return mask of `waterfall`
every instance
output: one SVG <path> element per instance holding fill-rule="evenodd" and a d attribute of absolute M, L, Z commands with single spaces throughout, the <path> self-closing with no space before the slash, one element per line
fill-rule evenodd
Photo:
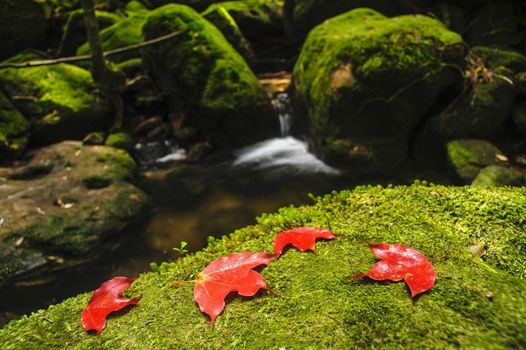
<path fill-rule="evenodd" d="M 290 132 L 292 118 L 291 117 L 290 99 L 287 93 L 280 93 L 275 96 L 272 100 L 272 104 L 277 115 L 278 115 L 280 124 L 280 136 L 285 137 L 289 136 Z"/>

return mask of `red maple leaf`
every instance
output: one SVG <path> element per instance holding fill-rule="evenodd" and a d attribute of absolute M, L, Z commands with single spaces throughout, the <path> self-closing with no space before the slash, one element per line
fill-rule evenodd
<path fill-rule="evenodd" d="M 275 239 L 273 244 L 276 255 L 281 256 L 283 249 L 286 245 L 291 244 L 301 251 L 307 251 L 305 250 L 315 251 L 315 240 L 318 238 L 333 239 L 337 237 L 331 232 L 322 228 L 306 227 L 300 227 L 281 232 Z"/>
<path fill-rule="evenodd" d="M 380 259 L 367 274 L 358 274 L 349 278 L 357 278 L 368 277 L 375 280 L 384 280 L 399 281 L 403 279 L 410 289 L 412 297 L 413 297 L 430 289 L 434 285 L 436 274 L 431 262 L 423 255 L 414 249 L 400 244 L 388 244 L 383 243 L 379 244 L 369 244 L 374 254 Z"/>
<path fill-rule="evenodd" d="M 236 292 L 242 296 L 253 296 L 261 289 L 268 289 L 267 284 L 262 275 L 252 269 L 261 265 L 268 265 L 275 256 L 262 252 L 255 253 L 251 252 L 246 252 L 242 253 L 233 253 L 218 259 L 209 264 L 198 276 L 194 289 L 194 298 L 202 312 L 210 316 L 211 324 L 213 327 L 216 317 L 223 311 L 225 304 L 224 298 L 231 292 Z"/>
<path fill-rule="evenodd" d="M 82 325 L 85 330 L 95 330 L 97 334 L 100 334 L 106 325 L 106 318 L 109 313 L 120 310 L 128 305 L 134 305 L 138 303 L 141 297 L 131 299 L 121 296 L 120 293 L 129 287 L 135 279 L 132 279 L 124 277 L 115 277 L 103 283 L 93 294 L 88 303 L 88 307 L 83 310 L 82 317 Z"/>

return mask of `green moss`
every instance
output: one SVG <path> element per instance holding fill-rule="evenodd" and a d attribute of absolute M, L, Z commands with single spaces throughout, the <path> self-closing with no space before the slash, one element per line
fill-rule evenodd
<path fill-rule="evenodd" d="M 155 266 L 155 272 L 143 274 L 127 294 L 143 296 L 138 306 L 109 319 L 107 327 L 100 336 L 91 335 L 82 330 L 79 319 L 90 295 L 83 294 L 9 324 L 0 330 L 0 337 L 5 349 L 40 348 L 112 349 L 121 348 L 149 349 L 154 348 L 328 348 L 521 348 L 526 342 L 526 261 L 525 257 L 526 189 L 453 187 L 416 185 L 396 188 L 364 187 L 319 198 L 312 207 L 284 208 L 277 214 L 260 216 L 258 224 L 237 231 L 229 237 L 213 240 L 208 248 L 176 262 Z M 192 284 L 170 287 L 170 281 L 192 278 L 214 259 L 230 252 L 271 250 L 272 240 L 279 231 L 300 225 L 327 226 L 340 235 L 335 241 L 317 242 L 316 253 L 301 253 L 292 249 L 261 272 L 278 296 L 263 295 L 252 299 L 232 298 L 212 329 L 193 301 Z M 437 273 L 437 282 L 431 291 L 412 301 L 403 283 L 384 283 L 365 280 L 346 280 L 344 277 L 367 271 L 376 260 L 365 242 L 397 242 L 413 247 L 432 259 Z M 473 257 L 465 248 L 482 241 L 486 243 L 488 253 L 481 258 Z"/>
<path fill-rule="evenodd" d="M 487 67 L 494 70 L 497 69 L 509 69 L 515 72 L 520 72 L 526 70 L 526 57 L 519 53 L 515 51 L 508 50 L 490 47 L 479 47 L 481 46 L 470 49 L 472 50 L 470 51 L 482 59 Z"/>
<path fill-rule="evenodd" d="M 206 11 L 202 13 L 202 16 L 216 26 L 223 34 L 229 42 L 249 63 L 255 63 L 255 57 L 250 44 L 241 32 L 237 24 L 225 7 L 220 4 L 212 4 Z"/>
<path fill-rule="evenodd" d="M 0 71 L 0 82 L 10 96 L 26 96 L 31 101 L 20 107 L 21 112 L 31 120 L 34 129 L 33 140 L 38 143 L 50 143 L 69 138 L 80 138 L 92 128 L 105 124 L 104 118 L 108 107 L 100 103 L 93 94 L 95 86 L 89 71 L 69 64 L 59 64 L 55 65 L 17 69 L 4 69 Z M 22 54 L 8 60 L 12 62 L 23 62 L 39 58 L 32 54 Z"/>
<path fill-rule="evenodd" d="M 142 33 L 142 28 L 145 22 L 147 12 L 139 12 L 112 25 L 100 31 L 100 35 L 103 49 L 107 51 L 124 47 L 140 43 L 144 41 Z M 121 62 L 139 55 L 138 51 L 126 54 L 111 57 L 112 60 L 116 62 Z M 89 47 L 88 43 L 86 43 L 77 49 L 77 55 L 89 54 Z"/>
<path fill-rule="evenodd" d="M 407 155 L 407 147 L 409 134 L 431 107 L 438 95 L 451 84 L 462 77 L 458 72 L 464 63 L 464 50 L 461 45 L 462 40 L 459 35 L 448 30 L 442 23 L 429 17 L 417 15 L 388 18 L 370 9 L 357 9 L 328 20 L 311 31 L 294 68 L 294 78 L 297 101 L 308 117 L 306 123 L 313 138 L 322 149 L 336 139 L 348 139 L 350 143 L 361 145 L 371 150 L 377 163 L 386 168 L 394 168 L 402 162 Z"/>
<path fill-rule="evenodd" d="M 450 163 L 454 170 L 455 174 L 468 183 L 470 183 L 476 176 L 481 169 L 485 167 L 496 163 L 496 155 L 501 152 L 492 144 L 484 140 L 467 139 L 463 140 L 456 140 L 448 142 L 447 146 L 448 158 Z"/>
<path fill-rule="evenodd" d="M 119 149 L 111 149 L 111 151 L 105 149 L 100 152 L 96 162 L 107 164 L 111 170 L 113 174 L 114 178 L 121 179 L 129 179 L 131 175 L 135 173 L 136 168 L 136 164 L 132 157 L 125 150 Z"/>
<path fill-rule="evenodd" d="M 5 160 L 11 158 L 16 158 L 22 154 L 28 142 L 29 130 L 29 124 L 21 114 L 14 108 L 9 100 L 0 92 L 0 160 Z"/>
<path fill-rule="evenodd" d="M 118 132 L 120 133 L 114 133 L 109 135 L 105 142 L 105 145 L 113 147 L 122 149 L 127 151 L 131 151 L 132 150 L 134 145 L 134 141 L 132 137 L 128 134 L 123 132 Z"/>
<path fill-rule="evenodd" d="M 526 183 L 526 177 L 522 174 L 518 172 L 508 168 L 501 166 L 495 165 L 491 165 L 481 170 L 473 181 L 472 185 L 475 186 L 485 187 L 488 186 L 524 186 Z"/>
<path fill-rule="evenodd" d="M 269 119 L 271 115 L 271 105 L 266 93 L 244 60 L 228 42 L 219 30 L 193 10 L 187 6 L 171 4 L 161 7 L 151 12 L 143 28 L 145 39 L 150 39 L 181 30 L 187 31 L 175 40 L 152 47 L 143 52 L 152 77 L 165 95 L 171 110 L 189 113 L 188 120 L 204 132 L 206 138 L 216 145 L 227 146 L 244 144 L 269 135 L 274 131 L 274 120 Z M 242 133 L 230 132 L 230 126 L 234 126 L 236 130 L 243 129 Z"/>

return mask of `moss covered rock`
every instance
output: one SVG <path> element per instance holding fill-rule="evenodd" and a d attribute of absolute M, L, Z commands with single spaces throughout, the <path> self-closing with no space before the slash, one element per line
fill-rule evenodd
<path fill-rule="evenodd" d="M 499 48 L 491 47 L 478 46 L 472 48 L 471 52 L 481 58 L 485 65 L 492 70 L 510 70 L 516 73 L 521 72 L 526 70 L 526 57 L 520 53 L 516 51 Z"/>
<path fill-rule="evenodd" d="M 41 48 L 44 40 L 48 25 L 45 13 L 40 4 L 32 0 L 0 0 L 0 59 L 4 59 L 13 55 L 27 48 Z"/>
<path fill-rule="evenodd" d="M 231 15 L 238 25 L 242 33 L 250 40 L 261 40 L 262 36 L 282 31 L 282 11 L 283 1 L 279 0 L 249 0 L 247 1 L 224 1 L 210 6 L 205 12 L 213 11 L 217 7 L 222 7 Z"/>
<path fill-rule="evenodd" d="M 145 22 L 147 12 L 138 12 L 100 31 L 100 37 L 102 42 L 102 46 L 105 51 L 121 48 L 143 42 L 142 28 Z M 140 51 L 138 50 L 122 54 L 110 56 L 110 59 L 115 62 L 121 62 L 133 58 L 140 57 Z M 90 51 L 88 43 L 85 43 L 77 49 L 77 55 L 89 54 Z"/>
<path fill-rule="evenodd" d="M 303 125 L 328 157 L 329 162 L 353 167 L 354 171 L 368 172 L 393 169 L 403 162 L 408 154 L 409 137 L 442 91 L 461 79 L 458 68 L 463 67 L 464 53 L 460 36 L 446 29 L 444 25 L 431 18 L 417 15 L 388 18 L 371 9 L 357 9 L 324 22 L 310 33 L 294 68 L 294 75 L 296 104 L 306 113 L 298 113 L 304 119 L 297 122 Z"/>
<path fill-rule="evenodd" d="M 13 103 L 32 124 L 32 143 L 39 144 L 48 144 L 67 139 L 80 139 L 91 131 L 107 127 L 112 122 L 107 117 L 109 110 L 108 104 L 102 99 L 96 95 L 94 82 L 89 71 L 69 64 L 56 64 L 56 65 L 17 69 L 0 69 L 0 82 L 9 96 L 13 98 Z M 32 54 L 22 54 L 8 60 L 12 62 L 33 60 L 40 58 Z"/>
<path fill-rule="evenodd" d="M 214 4 L 201 14 L 204 18 L 216 26 L 233 47 L 241 54 L 250 65 L 254 64 L 256 58 L 252 49 L 251 45 L 241 32 L 238 25 L 227 10 L 227 9 L 219 4 Z"/>
<path fill-rule="evenodd" d="M 466 183 L 471 183 L 480 171 L 483 168 L 497 163 L 496 155 L 502 154 L 499 149 L 487 141 L 472 139 L 466 139 L 462 140 L 454 140 L 447 143 L 448 160 L 455 175 L 460 178 Z"/>
<path fill-rule="evenodd" d="M 143 215 L 147 204 L 147 196 L 127 181 L 132 179 L 136 169 L 135 162 L 125 151 L 103 146 L 82 146 L 80 142 L 69 141 L 43 148 L 31 154 L 31 161 L 15 168 L 0 168 L 0 196 L 3 200 L 0 210 L 0 248 L 0 290 L 3 294 L 3 303 L 7 295 L 34 284 L 43 285 L 54 282 L 60 273 L 81 267 L 86 267 L 94 260 L 108 254 L 110 248 L 127 237 L 123 229 Z"/>
<path fill-rule="evenodd" d="M 286 14 L 296 30 L 300 33 L 308 33 L 311 29 L 325 20 L 357 8 L 365 7 L 373 9 L 387 16 L 393 16 L 418 12 L 422 12 L 426 9 L 434 6 L 434 1 L 426 0 L 376 0 L 374 1 L 364 0 L 285 0 L 285 12 L 291 12 Z"/>
<path fill-rule="evenodd" d="M 490 186 L 526 186 L 526 177 L 519 172 L 509 168 L 501 166 L 496 165 L 492 165 L 485 168 L 480 171 L 472 183 L 473 186 L 483 187 Z"/>
<path fill-rule="evenodd" d="M 279 348 L 406 348 L 520 348 L 526 341 L 526 280 L 526 261 L 521 249 L 524 245 L 525 235 L 523 228 L 526 218 L 526 189 L 453 187 L 415 185 L 395 188 L 363 187 L 320 198 L 312 206 L 283 208 L 278 214 L 262 216 L 257 224 L 237 231 L 229 237 L 214 241 L 205 250 L 176 262 L 155 266 L 154 272 L 143 274 L 126 295 L 143 295 L 139 305 L 123 314 L 113 316 L 100 336 L 89 335 L 81 328 L 80 315 L 90 296 L 86 293 L 7 325 L 0 332 L 0 337 L 5 349 L 41 347 L 50 348 L 74 347 L 79 349 L 222 348 L 228 347 L 260 349 Z M 212 328 L 193 300 L 193 284 L 171 287 L 169 282 L 193 278 L 211 261 L 230 252 L 271 250 L 274 237 L 282 230 L 303 225 L 327 226 L 340 235 L 336 240 L 317 243 L 316 253 L 303 253 L 291 249 L 261 272 L 275 293 L 275 297 L 265 294 L 250 299 L 232 298 Z M 348 280 L 344 277 L 367 271 L 376 261 L 366 242 L 400 243 L 413 247 L 435 261 L 437 281 L 433 289 L 412 301 L 404 283 L 378 282 L 367 280 Z M 474 256 L 465 248 L 483 242 L 487 253 L 481 258 Z"/>
<path fill-rule="evenodd" d="M 0 163 L 17 158 L 22 154 L 28 142 L 29 134 L 29 124 L 19 111 L 15 109 L 9 100 L 0 92 Z"/>
<path fill-rule="evenodd" d="M 150 39 L 181 30 L 187 31 L 176 39 L 144 50 L 144 57 L 152 78 L 164 95 L 170 109 L 175 114 L 184 115 L 188 125 L 197 127 L 203 134 L 206 139 L 219 146 L 237 146 L 245 144 L 277 134 L 278 126 L 268 96 L 245 61 L 228 42 L 218 29 L 192 9 L 186 6 L 173 4 L 156 9 L 150 13 L 143 28 L 145 39 Z"/>
<path fill-rule="evenodd" d="M 507 51 L 488 49 L 476 49 L 477 56 L 469 54 L 467 72 L 470 79 L 462 90 L 451 95 L 447 105 L 437 113 L 429 117 L 418 132 L 415 143 L 416 155 L 418 159 L 433 159 L 445 157 L 445 143 L 449 140 L 455 139 L 472 138 L 491 140 L 507 128 L 506 122 L 512 114 L 516 100 L 517 89 L 513 81 L 513 69 L 521 67 L 524 63 L 523 56 Z"/>
<path fill-rule="evenodd" d="M 77 10 L 70 13 L 66 22 L 63 28 L 63 32 L 58 53 L 59 56 L 72 56 L 76 54 L 77 48 L 87 41 L 82 10 Z M 122 17 L 112 13 L 101 11 L 95 11 L 96 16 L 99 28 L 103 29 L 116 23 L 122 19 Z"/>

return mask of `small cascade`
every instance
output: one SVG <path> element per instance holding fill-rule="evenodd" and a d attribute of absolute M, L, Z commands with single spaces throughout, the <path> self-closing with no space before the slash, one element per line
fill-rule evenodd
<path fill-rule="evenodd" d="M 291 124 L 292 120 L 291 115 L 290 99 L 287 93 L 278 93 L 272 100 L 272 104 L 276 113 L 278 116 L 280 124 L 280 136 L 285 137 L 289 136 L 290 132 Z"/>

